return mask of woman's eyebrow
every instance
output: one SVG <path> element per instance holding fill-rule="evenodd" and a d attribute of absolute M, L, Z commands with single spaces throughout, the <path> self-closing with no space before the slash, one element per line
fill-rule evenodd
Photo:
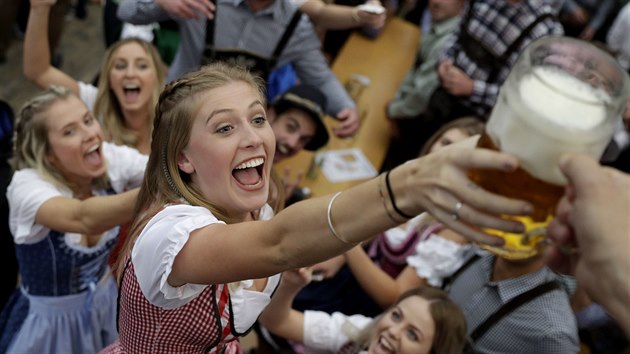
<path fill-rule="evenodd" d="M 206 124 L 216 115 L 221 113 L 230 112 L 234 110 L 230 108 L 225 108 L 227 109 L 222 109 L 216 110 L 211 112 L 206 121 Z M 259 100 L 255 100 L 248 106 L 248 110 L 258 105 L 264 107 L 263 103 Z"/>

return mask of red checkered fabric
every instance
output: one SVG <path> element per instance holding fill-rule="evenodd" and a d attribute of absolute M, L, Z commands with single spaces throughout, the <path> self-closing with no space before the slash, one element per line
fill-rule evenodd
<path fill-rule="evenodd" d="M 119 297 L 119 327 L 120 339 L 100 353 L 132 353 L 136 354 L 153 353 L 242 353 L 236 337 L 231 331 L 233 318 L 231 313 L 229 293 L 227 284 L 209 286 L 194 299 L 185 305 L 171 310 L 161 308 L 152 304 L 144 297 L 137 280 L 132 263 L 128 262 L 124 274 Z"/>

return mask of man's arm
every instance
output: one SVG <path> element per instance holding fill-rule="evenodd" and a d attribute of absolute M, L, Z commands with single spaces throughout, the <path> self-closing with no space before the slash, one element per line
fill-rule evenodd
<path fill-rule="evenodd" d="M 415 117 L 423 113 L 433 92 L 440 84 L 438 79 L 437 66 L 440 57 L 446 48 L 445 44 L 449 40 L 448 36 L 437 42 L 432 48 L 423 48 L 420 55 L 427 53 L 425 57 L 417 58 L 422 62 L 415 71 L 408 73 L 399 90 L 404 90 L 400 96 L 397 92 L 396 98 L 390 104 L 387 109 L 389 118 Z"/>
<path fill-rule="evenodd" d="M 124 22 L 128 22 L 132 24 L 139 25 L 149 24 L 155 22 L 171 19 L 169 15 L 164 9 L 159 6 L 155 0 L 124 0 L 118 5 L 117 15 L 120 20 Z"/>
<path fill-rule="evenodd" d="M 320 49 L 320 42 L 316 35 L 312 26 L 305 17 L 303 17 L 286 49 L 287 54 L 286 57 L 290 63 L 292 63 L 300 79 L 305 83 L 319 87 L 322 92 L 326 95 L 327 100 L 327 104 L 325 108 L 326 113 L 336 118 L 343 120 L 342 125 L 357 125 L 353 131 L 346 130 L 341 134 L 336 134 L 346 136 L 354 134 L 358 128 L 358 117 L 354 103 L 342 85 L 331 71 Z M 349 111 L 352 115 L 346 118 L 340 117 L 340 113 L 345 113 Z"/>

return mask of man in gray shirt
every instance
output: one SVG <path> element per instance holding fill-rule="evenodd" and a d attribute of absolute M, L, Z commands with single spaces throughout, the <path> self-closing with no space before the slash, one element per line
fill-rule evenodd
<path fill-rule="evenodd" d="M 546 266 L 544 257 L 540 255 L 524 260 L 508 260 L 485 252 L 481 257 L 475 257 L 453 276 L 448 291 L 452 300 L 462 308 L 467 322 L 469 334 L 474 342 L 474 352 L 490 354 L 509 353 L 542 353 L 553 354 L 577 353 L 579 349 L 579 342 L 577 326 L 574 314 L 571 308 L 567 291 L 563 285 L 568 283 Z M 548 291 L 541 291 L 530 296 L 529 300 L 498 317 L 498 321 L 491 325 L 487 323 L 494 313 L 505 307 L 516 298 L 548 286 Z"/>
<path fill-rule="evenodd" d="M 214 47 L 218 49 L 238 50 L 255 54 L 262 57 L 270 58 L 275 47 L 282 36 L 297 8 L 296 4 L 289 0 L 217 0 L 214 29 Z M 302 16 L 287 44 L 277 59 L 277 68 L 288 63 L 292 64 L 302 82 L 318 87 L 327 97 L 326 113 L 342 121 L 333 131 L 338 137 L 352 136 L 359 129 L 359 120 L 354 103 L 328 66 L 320 49 L 320 42 L 311 23 L 306 17 Z M 180 25 L 180 46 L 168 74 L 168 81 L 176 78 L 200 65 L 206 42 L 206 28 L 207 18 L 212 16 L 206 4 L 202 6 L 203 0 L 196 0 L 189 2 L 196 5 L 188 5 L 192 12 L 200 15 L 182 17 L 182 13 L 175 10 L 174 4 L 185 6 L 184 0 L 125 0 L 119 5 L 118 16 L 121 20 L 135 24 L 145 24 L 172 18 Z"/>

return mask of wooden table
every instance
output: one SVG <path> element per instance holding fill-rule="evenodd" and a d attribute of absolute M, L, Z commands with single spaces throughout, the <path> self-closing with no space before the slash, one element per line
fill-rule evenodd
<path fill-rule="evenodd" d="M 385 106 L 393 97 L 406 73 L 413 63 L 420 36 L 418 27 L 398 18 L 391 18 L 387 23 L 383 31 L 375 40 L 369 39 L 357 33 L 352 34 L 342 49 L 333 65 L 332 70 L 339 80 L 345 84 L 350 76 L 358 74 L 368 77 L 371 82 L 362 92 L 357 102 L 357 110 L 362 120 L 361 128 L 353 138 L 340 139 L 333 135 L 331 129 L 336 123 L 335 119 L 326 119 L 331 138 L 327 146 L 321 149 L 334 150 L 352 148 L 359 148 L 370 161 L 378 172 L 383 162 L 389 144 L 390 128 L 385 116 Z M 313 196 L 319 196 L 346 189 L 362 181 L 331 183 L 316 166 L 314 173 L 303 178 L 301 185 L 310 188 Z M 279 173 L 287 166 L 292 172 L 301 171 L 306 172 L 313 161 L 313 152 L 303 151 L 297 155 L 277 164 L 276 168 Z"/>

